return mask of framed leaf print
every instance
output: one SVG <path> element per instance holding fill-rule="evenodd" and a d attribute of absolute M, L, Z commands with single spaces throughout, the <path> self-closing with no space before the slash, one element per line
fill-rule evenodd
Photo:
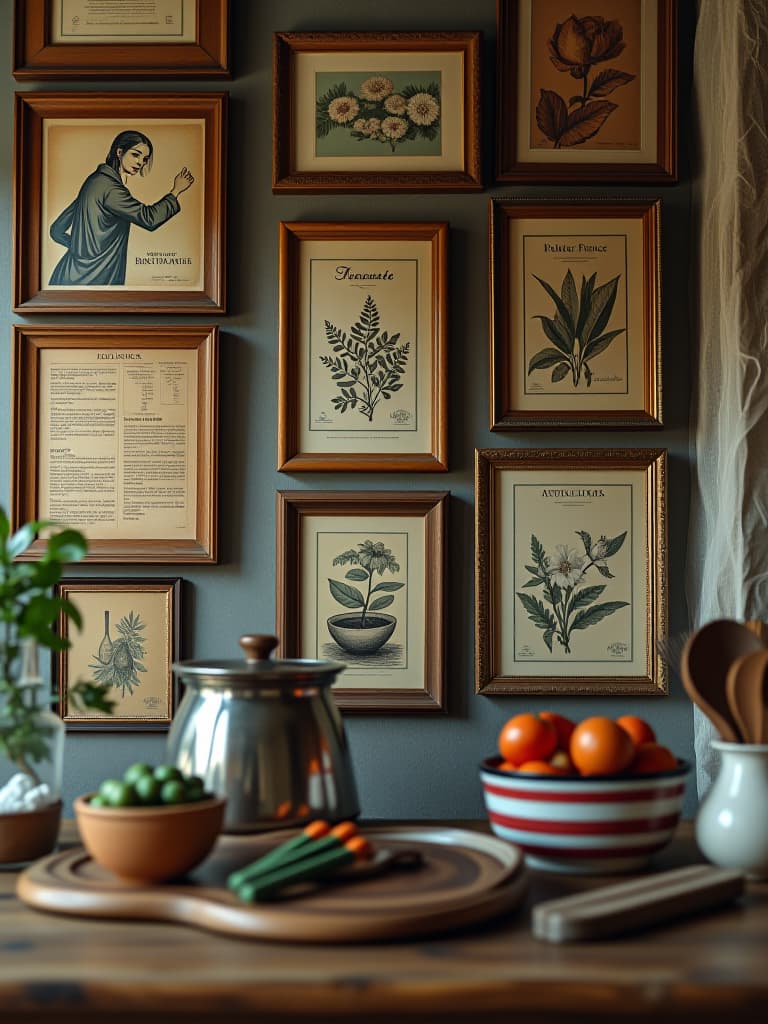
<path fill-rule="evenodd" d="M 447 308 L 447 223 L 305 223 L 280 224 L 280 265 L 278 469 L 285 471 L 332 470 L 447 471 L 446 309 Z"/>
<path fill-rule="evenodd" d="M 482 694 L 523 694 L 660 695 L 668 692 L 667 668 L 658 650 L 667 635 L 666 449 L 484 449 L 476 451 L 476 692 Z"/>
<path fill-rule="evenodd" d="M 677 178 L 677 0 L 593 0 L 575 10 L 570 0 L 497 0 L 498 59 L 497 90 L 496 176 L 498 182 L 558 183 L 602 182 L 673 183 Z"/>
<path fill-rule="evenodd" d="M 495 198 L 490 200 L 491 292 L 491 430 L 502 431 L 530 428 L 648 428 L 661 427 L 660 200 L 519 200 Z"/>

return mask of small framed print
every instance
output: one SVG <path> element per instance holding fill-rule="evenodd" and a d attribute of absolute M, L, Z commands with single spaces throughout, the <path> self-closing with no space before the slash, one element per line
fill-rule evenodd
<path fill-rule="evenodd" d="M 636 199 L 521 200 L 494 198 L 490 199 L 491 291 L 491 430 L 504 431 L 525 428 L 656 428 L 662 425 L 661 331 L 660 322 L 660 200 Z"/>
<path fill-rule="evenodd" d="M 439 711 L 444 709 L 444 658 L 445 548 L 448 492 L 336 492 L 278 491 L 277 635 L 281 637 L 281 655 L 344 663 L 346 667 L 333 687 L 336 704 L 345 711 Z"/>
<path fill-rule="evenodd" d="M 444 223 L 284 223 L 280 224 L 280 264 L 278 468 L 283 471 L 332 470 L 445 471 L 447 467 L 446 306 L 448 224 Z"/>
<path fill-rule="evenodd" d="M 14 226 L 13 230 L 14 310 L 25 314 L 38 312 L 225 313 L 225 146 L 227 95 L 223 93 L 61 93 L 27 92 L 15 94 Z"/>
<path fill-rule="evenodd" d="M 480 32 L 320 32 L 316 33 L 275 33 L 273 56 L 273 192 L 385 192 L 480 191 L 482 187 L 480 136 Z"/>
<path fill-rule="evenodd" d="M 136 2 L 121 0 L 15 0 L 13 74 L 17 80 L 100 79 L 229 78 L 228 0 L 143 0 Z"/>
<path fill-rule="evenodd" d="M 57 521 L 82 530 L 88 541 L 87 563 L 212 563 L 217 559 L 218 423 L 218 328 L 209 326 L 152 326 L 121 324 L 118 335 L 111 326 L 72 326 L 14 325 L 12 415 L 11 517 L 16 526 L 28 521 Z M 31 561 L 41 556 L 43 542 L 37 539 L 22 557 Z"/>
<path fill-rule="evenodd" d="M 84 625 L 81 631 L 71 627 L 66 615 L 59 616 L 58 631 L 70 644 L 69 648 L 55 653 L 53 667 L 58 696 L 59 713 L 70 731 L 162 731 L 168 729 L 178 702 L 178 684 L 174 679 L 172 664 L 180 656 L 181 578 L 163 579 L 147 578 L 113 579 L 83 579 L 62 579 L 54 586 L 54 595 L 74 603 L 81 615 Z M 69 687 L 81 681 L 98 683 L 110 687 L 106 696 L 116 704 L 112 714 L 69 705 Z"/>
<path fill-rule="evenodd" d="M 595 0 L 575 14 L 570 0 L 497 0 L 498 59 L 497 86 L 496 180 L 500 182 L 543 183 L 605 182 L 674 183 L 677 179 L 677 0 Z"/>
<path fill-rule="evenodd" d="M 476 450 L 476 692 L 480 694 L 517 694 L 662 695 L 668 693 L 667 670 L 658 648 L 667 640 L 666 449 L 484 449 Z"/>

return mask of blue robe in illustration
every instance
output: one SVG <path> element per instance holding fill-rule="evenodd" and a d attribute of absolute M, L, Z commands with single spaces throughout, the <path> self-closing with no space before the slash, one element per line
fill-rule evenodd
<path fill-rule="evenodd" d="M 152 205 L 144 205 L 132 196 L 117 172 L 107 164 L 101 164 L 84 182 L 76 198 L 53 222 L 50 229 L 51 238 L 68 249 L 57 265 L 50 278 L 50 285 L 123 285 L 125 281 L 129 232 L 132 224 L 153 231 L 181 210 L 178 200 L 171 192 Z"/>

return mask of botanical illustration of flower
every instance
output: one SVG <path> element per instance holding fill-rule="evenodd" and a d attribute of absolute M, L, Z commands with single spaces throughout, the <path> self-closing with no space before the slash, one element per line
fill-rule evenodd
<path fill-rule="evenodd" d="M 316 101 L 316 138 L 324 138 L 337 128 L 347 129 L 353 138 L 359 141 L 373 141 L 388 145 L 393 154 L 403 143 L 421 138 L 433 141 L 438 138 L 441 125 L 441 106 L 440 85 L 436 82 L 410 83 L 396 91 L 393 79 L 383 74 L 375 74 L 365 79 L 356 90 L 350 89 L 345 81 L 335 84 Z"/>
<path fill-rule="evenodd" d="M 113 642 L 106 636 L 94 657 L 94 662 L 88 666 L 93 670 L 95 682 L 121 689 L 121 697 L 132 693 L 141 684 L 137 674 L 148 671 L 142 662 L 146 653 L 146 638 L 141 635 L 147 625 L 140 620 L 140 614 L 132 611 L 121 618 L 116 627 L 120 637 Z"/>
<path fill-rule="evenodd" d="M 573 79 L 581 82 L 582 91 L 568 100 L 553 90 L 541 89 L 536 111 L 536 122 L 543 134 L 558 148 L 582 144 L 597 134 L 618 105 L 604 98 L 620 87 L 634 80 L 636 75 L 613 68 L 602 69 L 590 82 L 589 75 L 595 65 L 615 59 L 625 50 L 622 25 L 616 20 L 608 20 L 595 16 L 578 17 L 572 14 L 565 22 L 557 25 L 547 44 L 549 59 L 558 71 L 569 73 Z"/>
<path fill-rule="evenodd" d="M 394 600 L 392 594 L 406 586 L 401 582 L 382 582 L 373 587 L 374 572 L 383 575 L 386 570 L 393 574 L 399 573 L 401 568 L 391 550 L 380 541 L 374 542 L 368 539 L 358 544 L 358 550 L 350 549 L 333 558 L 333 565 L 353 564 L 362 567 L 349 569 L 344 578 L 356 582 L 363 582 L 367 584 L 367 591 L 365 595 L 356 587 L 329 578 L 329 587 L 334 599 L 349 609 L 361 608 L 360 627 L 365 625 L 366 614 L 370 611 L 379 611 L 391 605 Z M 375 593 L 381 593 L 383 596 L 372 598 Z"/>
<path fill-rule="evenodd" d="M 622 608 L 630 606 L 628 601 L 608 601 L 597 604 L 593 603 L 606 591 L 606 585 L 587 585 L 585 579 L 587 572 L 594 567 L 605 579 L 615 578 L 606 561 L 620 550 L 626 538 L 626 531 L 610 539 L 603 535 L 594 543 L 588 531 L 575 531 L 581 539 L 584 550 L 583 555 L 568 545 L 556 545 L 554 556 L 547 555 L 543 546 L 535 535 L 531 536 L 531 564 L 524 566 L 531 577 L 523 584 L 524 588 L 542 588 L 543 601 L 528 593 L 517 593 L 530 621 L 543 632 L 543 640 L 551 653 L 555 638 L 566 654 L 571 654 L 571 637 L 574 631 L 587 629 Z"/>

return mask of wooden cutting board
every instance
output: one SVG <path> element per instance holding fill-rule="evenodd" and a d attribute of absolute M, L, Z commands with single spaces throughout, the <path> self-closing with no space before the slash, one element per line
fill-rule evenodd
<path fill-rule="evenodd" d="M 245 904 L 225 888 L 226 877 L 288 836 L 221 836 L 208 860 L 181 882 L 143 886 L 125 882 L 98 866 L 81 846 L 40 860 L 21 874 L 16 887 L 19 899 L 36 909 L 70 915 L 174 922 L 242 938 L 296 942 L 353 942 L 386 940 L 454 930 L 508 913 L 522 901 L 527 885 L 521 850 L 505 841 L 466 830 L 436 827 L 365 829 L 376 849 L 393 853 L 414 849 L 421 854 L 421 866 L 337 883 L 309 886 L 300 894 L 271 903 Z"/>

